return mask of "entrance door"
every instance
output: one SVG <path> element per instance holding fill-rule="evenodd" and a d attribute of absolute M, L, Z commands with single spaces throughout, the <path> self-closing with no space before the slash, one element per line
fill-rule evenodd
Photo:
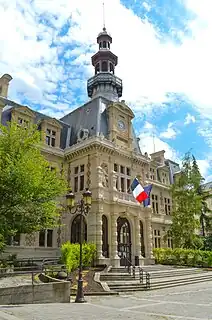
<path fill-rule="evenodd" d="M 125 218 L 123 218 L 119 217 L 117 221 L 117 230 L 118 238 L 117 236 L 118 244 L 118 254 L 120 258 L 120 265 L 123 266 L 129 265 L 131 262 L 131 234 L 129 221 Z"/>

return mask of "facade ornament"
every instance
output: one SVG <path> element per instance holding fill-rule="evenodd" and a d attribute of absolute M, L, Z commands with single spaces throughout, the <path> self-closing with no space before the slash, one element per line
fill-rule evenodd
<path fill-rule="evenodd" d="M 33 234 L 26 234 L 25 237 L 25 245 L 30 247 L 35 245 L 35 233 L 31 233 Z"/>
<path fill-rule="evenodd" d="M 77 143 L 87 140 L 89 136 L 89 130 L 84 128 L 80 128 L 77 134 Z"/>
<path fill-rule="evenodd" d="M 113 171 L 112 174 L 112 186 L 114 191 L 117 191 L 117 181 L 118 177 L 115 171 Z"/>
<path fill-rule="evenodd" d="M 109 188 L 107 187 L 109 187 L 108 174 L 108 165 L 106 163 L 102 163 L 101 167 L 102 171 L 102 183 L 103 187 Z"/>

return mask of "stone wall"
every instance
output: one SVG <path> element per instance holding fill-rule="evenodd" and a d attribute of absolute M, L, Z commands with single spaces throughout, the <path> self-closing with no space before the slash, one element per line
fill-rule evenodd
<path fill-rule="evenodd" d="M 12 287 L 0 288 L 0 305 L 17 304 L 29 304 L 36 303 L 34 304 L 49 303 L 70 303 L 70 282 L 64 281 L 57 282 L 44 284 L 29 285 Z"/>

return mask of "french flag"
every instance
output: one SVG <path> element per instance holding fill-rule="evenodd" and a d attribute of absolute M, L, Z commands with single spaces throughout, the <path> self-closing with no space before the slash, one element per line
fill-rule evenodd
<path fill-rule="evenodd" d="M 148 198 L 148 194 L 146 193 L 144 189 L 139 182 L 137 178 L 135 178 L 132 183 L 131 186 L 131 188 L 134 198 L 140 203 L 147 199 Z"/>

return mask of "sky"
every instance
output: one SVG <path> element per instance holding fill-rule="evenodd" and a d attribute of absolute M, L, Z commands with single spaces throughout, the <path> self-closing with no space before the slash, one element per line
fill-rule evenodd
<path fill-rule="evenodd" d="M 137 134 L 140 138 L 140 145 L 143 152 L 166 151 L 166 157 L 180 162 L 186 152 L 191 151 L 196 157 L 202 174 L 208 182 L 212 179 L 212 96 L 211 92 L 212 56 L 212 0 L 105 0 L 105 16 L 106 28 L 113 38 L 111 49 L 120 59 L 115 74 L 123 80 L 123 98 L 132 109 L 135 115 L 134 126 Z M 58 119 L 87 101 L 86 80 L 94 74 L 90 59 L 97 50 L 96 38 L 103 25 L 102 0 L 0 0 L 0 74 L 8 73 L 13 77 L 9 91 L 9 98 Z"/>

